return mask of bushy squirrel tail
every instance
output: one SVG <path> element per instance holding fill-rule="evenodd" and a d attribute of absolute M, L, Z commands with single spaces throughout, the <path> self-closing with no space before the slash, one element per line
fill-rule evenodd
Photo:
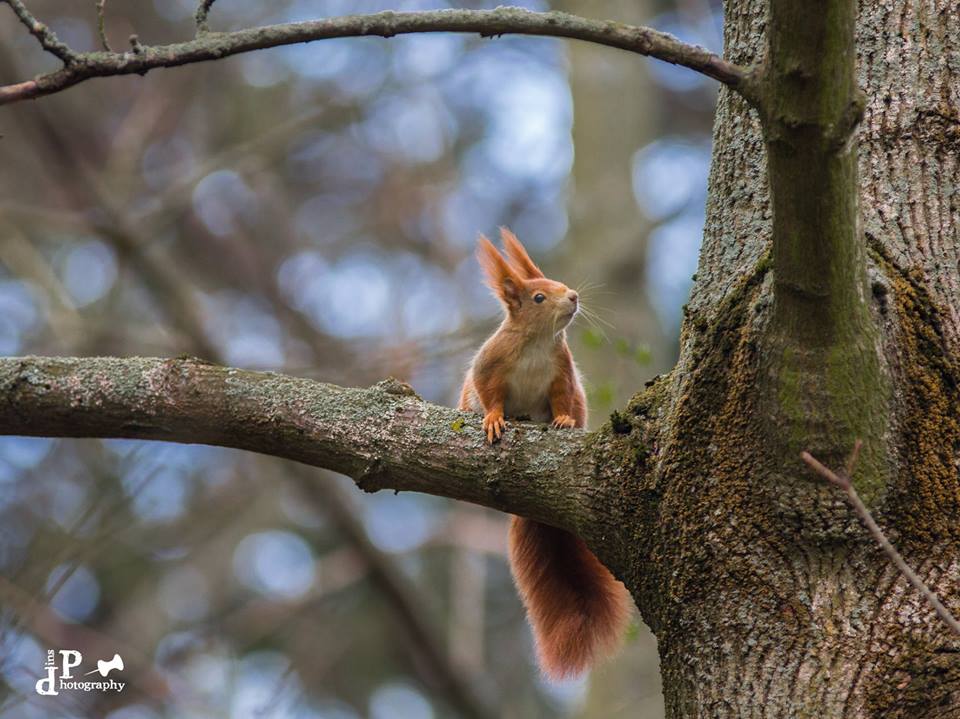
<path fill-rule="evenodd" d="M 540 666 L 548 677 L 556 680 L 580 674 L 601 657 L 614 651 L 622 639 L 630 614 L 630 600 L 626 589 L 578 538 L 568 532 L 526 518 L 512 517 L 509 536 L 509 553 L 512 572 L 533 629 Z"/>

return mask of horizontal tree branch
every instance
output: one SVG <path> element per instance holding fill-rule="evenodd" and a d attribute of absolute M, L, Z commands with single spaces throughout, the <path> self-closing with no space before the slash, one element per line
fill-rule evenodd
<path fill-rule="evenodd" d="M 389 379 L 368 389 L 352 389 L 274 373 L 248 371 L 209 364 L 193 358 L 22 358 L 0 358 L 0 434 L 55 437 L 131 438 L 214 445 L 260 452 L 348 474 L 365 491 L 385 489 L 416 491 L 470 502 L 528 517 L 572 531 L 589 541 L 613 532 L 598 466 L 602 462 L 596 444 L 582 431 L 549 429 L 544 425 L 514 423 L 499 446 L 486 445 L 477 415 L 423 402 L 407 384 Z"/>
<path fill-rule="evenodd" d="M 255 50 L 325 39 L 364 36 L 390 37 L 402 34 L 434 32 L 466 32 L 488 37 L 510 34 L 549 36 L 583 40 L 622 49 L 689 68 L 726 84 L 751 101 L 754 97 L 754 75 L 747 69 L 729 62 L 701 47 L 683 43 L 673 36 L 647 27 L 588 19 L 560 12 L 533 12 L 519 8 L 502 7 L 492 10 L 448 10 L 409 12 L 384 12 L 268 26 L 221 33 L 206 32 L 206 13 L 212 3 L 203 2 L 196 18 L 201 30 L 196 38 L 187 42 L 158 46 L 138 45 L 131 51 L 120 53 L 100 52 L 72 53 L 64 68 L 27 81 L 0 87 L 0 105 L 56 93 L 91 78 L 145 73 L 153 69 L 213 60 Z M 20 0 L 2 0 L 16 10 Z"/>

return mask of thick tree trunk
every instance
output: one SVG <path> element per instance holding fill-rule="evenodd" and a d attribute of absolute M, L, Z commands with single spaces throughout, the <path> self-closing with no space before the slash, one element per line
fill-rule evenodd
<path fill-rule="evenodd" d="M 659 637 L 668 717 L 960 717 L 960 645 L 874 545 L 833 489 L 822 485 L 785 452 L 780 413 L 792 399 L 782 386 L 772 402 L 756 389 L 769 381 L 769 329 L 775 322 L 773 269 L 783 279 L 783 257 L 767 260 L 774 231 L 760 119 L 743 100 L 722 89 L 717 118 L 706 232 L 698 275 L 683 332 L 680 363 L 673 374 L 671 429 L 659 448 L 657 526 L 654 536 L 639 538 L 633 585 L 644 615 Z M 870 314 L 879 330 L 880 364 L 891 388 L 871 397 L 858 393 L 855 382 L 797 391 L 807 397 L 825 389 L 836 406 L 874 408 L 861 431 L 883 457 L 862 467 L 854 480 L 883 526 L 949 607 L 960 608 L 960 496 L 956 460 L 959 443 L 956 358 L 960 341 L 957 152 L 960 147 L 960 10 L 951 0 L 863 3 L 857 25 L 858 82 L 867 95 L 865 119 L 858 133 L 862 246 L 868 254 Z M 765 55 L 766 3 L 759 0 L 730 0 L 726 7 L 727 59 L 746 64 Z M 836 270 L 837 257 L 808 247 L 807 265 Z M 823 423 L 808 441 L 825 443 L 848 428 Z M 829 307 L 811 310 L 828 333 Z M 879 426 L 871 418 L 884 411 L 889 415 Z"/>

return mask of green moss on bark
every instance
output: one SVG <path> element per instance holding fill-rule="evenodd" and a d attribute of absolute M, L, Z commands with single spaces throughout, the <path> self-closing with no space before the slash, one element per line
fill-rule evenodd
<path fill-rule="evenodd" d="M 938 640 L 902 636 L 897 638 L 900 649 L 893 659 L 889 659 L 872 675 L 866 690 L 866 705 L 870 717 L 877 719 L 929 719 L 933 717 L 956 717 L 957 696 L 960 692 L 960 648 L 943 644 Z"/>
<path fill-rule="evenodd" d="M 919 272 L 901 272 L 876 244 L 871 252 L 891 286 L 897 324 L 896 355 L 891 361 L 896 373 L 898 471 L 883 509 L 888 519 L 898 527 L 904 542 L 917 548 L 934 546 L 945 541 L 960 542 L 960 482 L 956 463 L 960 448 L 960 393 L 958 386 L 960 367 L 949 350 L 941 328 L 941 313 L 930 297 Z"/>
<path fill-rule="evenodd" d="M 767 263 L 763 262 L 730 293 L 705 332 L 698 337 L 691 375 L 683 381 L 684 394 L 677 399 L 666 425 L 675 429 L 671 436 L 664 438 L 658 472 L 659 511 L 654 534 L 636 537 L 637 546 L 649 552 L 651 573 L 636 578 L 647 601 L 642 608 L 645 620 L 656 630 L 671 633 L 671 623 L 678 616 L 669 609 L 676 603 L 686 603 L 710 596 L 718 587 L 727 585 L 735 575 L 744 578 L 749 571 L 735 554 L 717 556 L 718 549 L 735 536 L 734 544 L 760 537 L 764 513 L 757 504 L 756 481 L 765 474 L 766 460 L 757 437 L 757 416 L 754 400 L 758 366 L 754 307 L 767 273 Z M 643 397 L 633 400 L 631 407 L 643 407 Z"/>

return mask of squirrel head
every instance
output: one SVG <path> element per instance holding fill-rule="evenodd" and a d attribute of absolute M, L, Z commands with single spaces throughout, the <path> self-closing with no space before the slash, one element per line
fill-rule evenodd
<path fill-rule="evenodd" d="M 511 322 L 533 332 L 555 334 L 563 330 L 575 316 L 579 308 L 578 293 L 560 282 L 548 279 L 531 259 L 523 246 L 513 233 L 502 227 L 500 231 L 506 254 L 506 259 L 484 235 L 479 236 L 477 256 L 486 278 L 487 284 L 503 305 Z"/>

